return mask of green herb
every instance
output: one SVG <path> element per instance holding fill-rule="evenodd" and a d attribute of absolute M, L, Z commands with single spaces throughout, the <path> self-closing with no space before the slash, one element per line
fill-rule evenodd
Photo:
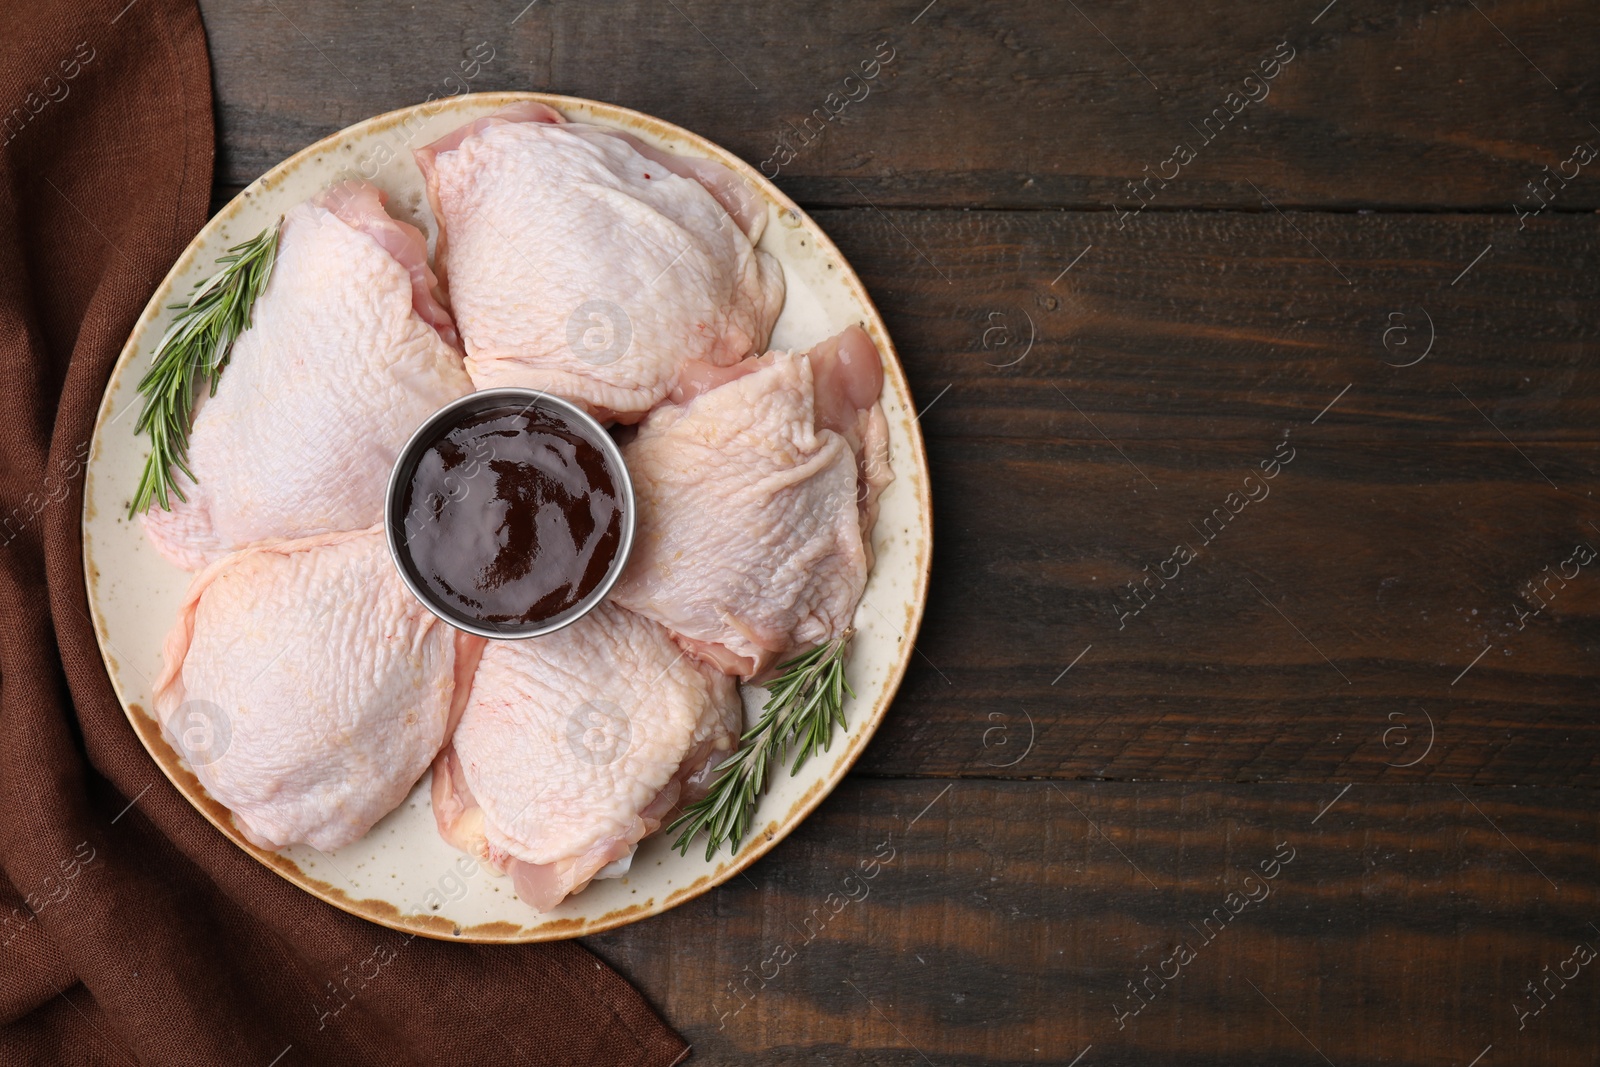
<path fill-rule="evenodd" d="M 780 674 L 768 687 L 770 695 L 756 724 L 742 736 L 739 749 L 721 765 L 706 797 L 688 806 L 668 828 L 669 832 L 685 827 L 673 847 L 686 855 L 691 840 L 703 830 L 708 832 L 707 861 L 725 841 L 736 851 L 748 831 L 759 798 L 765 791 L 769 764 L 774 757 L 781 762 L 792 748 L 799 747 L 790 772 L 793 776 L 813 754 L 830 746 L 834 725 L 844 728 L 843 699 L 846 692 L 854 695 L 845 679 L 845 660 L 854 629 L 849 629 L 837 638 L 780 666 Z"/>
<path fill-rule="evenodd" d="M 196 389 L 204 382 L 213 396 L 236 339 L 250 324 L 253 306 L 266 285 L 275 261 L 279 228 L 275 223 L 252 239 L 229 249 L 218 261 L 222 268 L 196 288 L 187 303 L 170 306 L 179 313 L 158 344 L 152 366 L 136 388 L 146 401 L 134 429 L 150 436 L 152 448 L 129 510 L 130 518 L 157 501 L 164 510 L 171 510 L 170 496 L 187 500 L 175 480 L 174 469 L 194 479 L 186 461 L 191 418 Z"/>

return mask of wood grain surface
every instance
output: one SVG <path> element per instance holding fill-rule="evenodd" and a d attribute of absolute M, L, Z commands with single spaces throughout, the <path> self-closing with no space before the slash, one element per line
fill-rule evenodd
<path fill-rule="evenodd" d="M 1246 780 L 1455 780 L 1505 784 L 1596 784 L 1600 580 L 1591 566 L 1563 565 L 1581 543 L 1600 550 L 1600 508 L 1593 500 L 1600 429 L 1600 367 L 1585 349 L 1600 327 L 1600 281 L 1591 264 L 1600 230 L 1592 216 L 1530 223 L 1519 242 L 1497 216 L 1190 213 L 1149 215 L 1136 233 L 1079 212 L 819 212 L 881 304 L 920 398 L 934 475 L 937 555 L 929 614 L 902 698 L 864 764 L 877 773 Z M 1008 753 L 980 743 L 988 726 L 1007 726 Z M 1035 744 L 1026 761 L 1004 768 L 1017 755 L 1031 723 Z M 1449 283 L 1489 244 L 1495 248 L 1453 286 Z M 1177 567 L 1179 545 L 1195 558 Z"/>
<path fill-rule="evenodd" d="M 1481 1064 L 1592 1063 L 1600 962 L 1569 963 L 1578 944 L 1597 950 L 1597 817 L 1589 790 L 1461 788 L 1449 785 L 1358 786 L 888 781 L 860 778 L 846 782 L 818 813 L 749 874 L 661 917 L 587 942 L 649 990 L 706 1063 L 863 1065 L 1069 1064 L 1080 1064 L 1465 1065 L 1493 1045 Z"/>
<path fill-rule="evenodd" d="M 779 184 L 805 203 L 1105 208 L 1108 202 L 1137 203 L 1129 189 L 1186 143 L 1197 155 L 1154 201 L 1165 208 L 1258 205 L 1251 183 L 1283 207 L 1460 207 L 1508 212 L 1579 143 L 1596 138 L 1600 99 L 1589 48 L 1600 36 L 1600 10 L 1579 0 L 1409 0 L 1381 5 L 1341 0 L 1319 17 L 1328 1 L 1225 6 L 1019 0 L 826 0 L 783 6 L 679 0 L 670 3 L 458 0 L 412 7 L 370 0 L 245 3 L 203 2 L 226 138 L 219 177 L 241 185 L 306 143 L 370 115 L 456 90 L 539 89 L 630 106 L 702 132 L 759 166 L 787 132 L 797 157 L 780 171 Z M 1579 180 L 1560 192 L 1556 208 L 1600 207 L 1596 183 Z M 868 88 L 845 81 L 886 42 L 894 58 Z M 464 83 L 458 61 L 483 42 L 495 56 Z M 1289 59 L 1261 89 L 1245 82 L 1286 45 Z M 819 109 L 836 117 L 814 120 L 809 145 L 800 140 L 805 118 Z"/>
<path fill-rule="evenodd" d="M 414 8 L 363 0 L 206 3 L 220 126 L 217 202 L 313 139 L 381 111 L 464 91 L 536 88 L 643 109 L 705 135 L 766 170 L 832 234 L 883 310 L 919 402 L 934 475 L 936 555 L 929 610 L 901 696 L 856 771 L 797 833 L 744 876 L 672 912 L 588 942 L 643 988 L 707 1064 L 1421 1064 L 1463 1067 L 1600 1063 L 1600 803 L 1600 361 L 1600 86 L 1593 77 L 1600 8 L 1570 0 L 1311 1 L 1238 7 L 1034 0 L 756 4 L 453 0 Z"/>

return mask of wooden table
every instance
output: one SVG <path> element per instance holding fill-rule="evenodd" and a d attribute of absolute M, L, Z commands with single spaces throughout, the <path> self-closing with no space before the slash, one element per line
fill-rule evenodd
<path fill-rule="evenodd" d="M 1600 160 L 1599 9 L 1580 0 L 1313 1 L 1214 6 L 1083 0 L 868 0 L 800 5 L 449 0 L 429 5 L 205 2 L 219 101 L 218 201 L 309 141 L 374 113 L 461 90 L 538 89 L 616 101 L 694 129 L 766 168 L 836 239 L 882 307 L 922 408 L 935 485 L 937 552 L 928 616 L 898 702 L 858 769 L 804 826 L 748 874 L 682 908 L 588 942 L 641 986 L 707 1064 L 1593 1064 L 1600 1060 L 1600 816 L 1600 502 Z"/>

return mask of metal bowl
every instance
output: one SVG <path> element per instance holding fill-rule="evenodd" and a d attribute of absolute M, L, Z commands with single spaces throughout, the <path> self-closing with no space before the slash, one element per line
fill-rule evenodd
<path fill-rule="evenodd" d="M 521 388 L 496 388 L 468 394 L 438 410 L 418 427 L 400 453 L 390 475 L 385 498 L 384 520 L 390 555 L 404 583 L 425 607 L 453 627 L 490 639 L 522 639 L 549 634 L 575 622 L 603 601 L 626 565 L 632 547 L 635 525 L 635 503 L 631 480 L 619 448 L 601 424 L 573 403 L 537 390 Z M 508 402 L 553 412 L 601 453 L 614 483 L 621 512 L 621 533 L 616 555 L 600 584 L 578 603 L 551 618 L 532 623 L 492 623 L 465 617 L 450 605 L 440 601 L 417 574 L 406 550 L 405 495 L 423 454 L 448 429 L 473 414 L 496 407 L 506 407 Z"/>

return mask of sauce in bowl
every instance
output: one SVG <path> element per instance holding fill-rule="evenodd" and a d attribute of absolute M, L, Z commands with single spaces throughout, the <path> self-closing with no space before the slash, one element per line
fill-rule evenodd
<path fill-rule="evenodd" d="M 622 568 L 632 536 L 632 493 L 619 451 L 600 425 L 566 402 L 529 390 L 491 390 L 457 400 L 428 420 L 404 450 L 391 477 L 387 516 L 390 545 L 403 578 L 422 602 L 452 625 L 489 637 L 525 637 L 549 632 L 573 621 L 602 600 Z"/>

